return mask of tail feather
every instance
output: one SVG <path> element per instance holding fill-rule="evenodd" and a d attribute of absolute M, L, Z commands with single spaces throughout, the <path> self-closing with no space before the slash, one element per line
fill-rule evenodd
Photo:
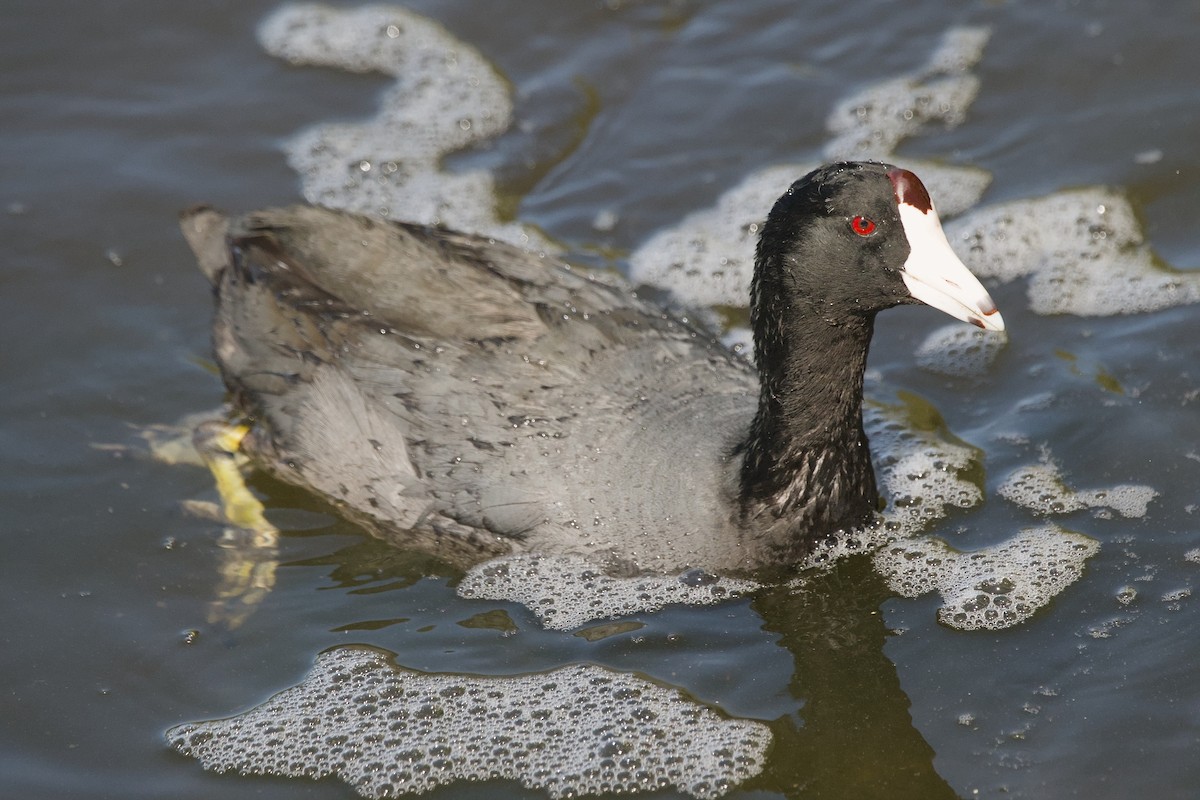
<path fill-rule="evenodd" d="M 216 284 L 222 271 L 230 265 L 228 248 L 226 242 L 230 221 L 226 214 L 210 206 L 198 205 L 180 213 L 180 224 L 184 237 L 195 254 L 199 267 L 211 283 Z"/>

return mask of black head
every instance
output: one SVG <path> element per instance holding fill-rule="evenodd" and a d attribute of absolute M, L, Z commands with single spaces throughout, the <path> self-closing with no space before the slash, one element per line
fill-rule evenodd
<path fill-rule="evenodd" d="M 816 316 L 833 325 L 869 322 L 878 311 L 903 303 L 925 302 L 981 327 L 1003 329 L 1003 323 L 985 290 L 953 253 L 946 240 L 928 192 L 914 173 L 883 163 L 843 162 L 819 168 L 795 182 L 773 207 L 760 236 L 753 293 L 756 315 L 802 313 Z"/>
<path fill-rule="evenodd" d="M 761 302 L 771 295 L 787 298 L 789 307 L 797 303 L 835 325 L 847 315 L 869 314 L 906 301 L 911 296 L 899 275 L 910 249 L 903 231 L 891 183 L 886 176 L 886 166 L 880 164 L 844 163 L 825 166 L 796 181 L 773 206 L 762 231 L 758 247 L 756 286 Z"/>

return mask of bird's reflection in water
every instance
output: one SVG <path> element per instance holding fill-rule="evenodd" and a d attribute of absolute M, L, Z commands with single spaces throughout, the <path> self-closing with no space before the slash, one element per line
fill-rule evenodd
<path fill-rule="evenodd" d="M 888 633 L 882 614 L 881 605 L 893 594 L 864 557 L 854 557 L 807 581 L 801 589 L 777 587 L 763 591 L 752 604 L 764 621 L 764 629 L 780 635 L 780 644 L 792 654 L 795 666 L 790 685 L 791 694 L 804 703 L 798 717 L 784 717 L 772 723 L 773 755 L 765 772 L 746 787 L 780 791 L 792 798 L 910 798 L 928 800 L 959 797 L 933 768 L 934 751 L 912 724 L 909 700 L 902 689 L 895 665 L 883 653 Z"/>

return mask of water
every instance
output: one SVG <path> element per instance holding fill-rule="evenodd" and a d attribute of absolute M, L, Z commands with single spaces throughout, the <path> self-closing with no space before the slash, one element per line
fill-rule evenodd
<path fill-rule="evenodd" d="M 300 681 L 322 649 L 351 642 L 378 646 L 411 669 L 506 676 L 583 662 L 641 674 L 741 718 L 766 722 L 775 738 L 765 772 L 730 796 L 864 797 L 887 796 L 1192 797 L 1200 780 L 1200 702 L 1196 598 L 1200 461 L 1196 306 L 1103 317 L 1034 314 L 1025 279 L 992 285 L 1012 338 L 982 377 L 952 377 L 920 367 L 914 351 L 946 321 L 930 310 L 900 309 L 882 317 L 871 358 L 878 400 L 913 393 L 941 413 L 952 434 L 983 450 L 985 505 L 947 518 L 935 532 L 967 550 L 999 543 L 1043 519 L 997 491 L 1014 469 L 1051 461 L 1074 490 L 1141 484 L 1159 492 L 1142 519 L 1083 509 L 1055 520 L 1101 543 L 1080 579 L 1026 623 L 1004 631 L 965 633 L 937 624 L 938 597 L 896 598 L 863 562 L 848 562 L 802 596 L 770 593 L 709 608 L 669 608 L 587 636 L 544 630 L 520 605 L 458 598 L 451 571 L 373 543 L 312 500 L 262 478 L 253 482 L 284 531 L 273 589 L 236 630 L 207 622 L 222 560 L 219 525 L 182 510 L 183 501 L 214 498 L 204 471 L 149 460 L 136 429 L 217 407 L 223 392 L 208 363 L 209 292 L 175 228 L 176 211 L 200 200 L 239 210 L 297 199 L 301 184 L 284 159 L 285 141 L 312 123 L 371 118 L 389 78 L 290 66 L 264 53 L 253 32 L 271 6 L 223 2 L 164 4 L 135 1 L 98 5 L 9 2 L 1 32 L 0 230 L 5 247 L 1 502 L 7 514 L 0 578 L 6 613 L 0 631 L 0 795 L 18 797 L 355 797 L 341 781 L 215 776 L 165 747 L 162 732 L 180 722 L 230 715 Z M 976 67 L 980 92 L 957 127 L 934 126 L 898 144 L 896 160 L 932 160 L 991 173 L 983 205 L 1028 201 L 1075 187 L 1106 186 L 1130 199 L 1154 258 L 1194 282 L 1200 249 L 1193 225 L 1200 205 L 1196 5 L 1076 3 L 856 4 L 837 11 L 788 3 L 528 3 L 491 15 L 464 1 L 411 3 L 483 53 L 514 86 L 516 127 L 472 152 L 448 159 L 451 170 L 494 172 L 502 208 L 596 266 L 624 268 L 624 257 L 761 168 L 822 158 L 830 110 L 857 90 L 921 67 L 950 27 L 990 25 L 991 36 Z M 510 781 L 436 789 L 443 797 L 541 796 Z"/>

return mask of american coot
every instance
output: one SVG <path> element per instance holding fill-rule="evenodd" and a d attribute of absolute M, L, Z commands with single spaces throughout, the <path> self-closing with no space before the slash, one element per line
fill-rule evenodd
<path fill-rule="evenodd" d="M 586 555 L 618 571 L 683 569 L 748 570 L 796 562 L 819 541 L 870 521 L 880 504 L 861 416 L 865 364 L 876 312 L 899 304 L 923 302 L 986 329 L 1003 330 L 1003 321 L 985 290 L 952 252 L 924 184 L 911 172 L 879 163 L 837 163 L 798 179 L 775 204 L 762 228 L 751 295 L 755 366 L 730 351 L 708 330 L 588 273 L 501 243 L 448 230 L 379 220 L 311 206 L 262 211 L 232 221 L 208 207 L 185 212 L 183 229 L 217 295 L 214 348 L 235 409 L 249 419 L 241 449 L 273 475 L 326 497 L 349 517 L 397 545 L 421 548 L 463 565 L 515 551 Z"/>

